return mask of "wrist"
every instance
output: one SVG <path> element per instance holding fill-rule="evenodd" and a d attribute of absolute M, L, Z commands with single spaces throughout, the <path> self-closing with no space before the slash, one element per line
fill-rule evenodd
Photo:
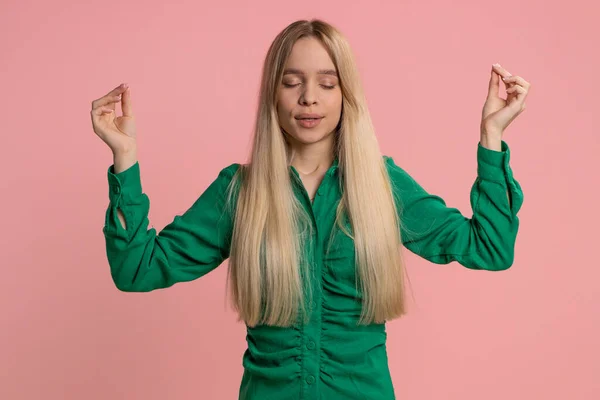
<path fill-rule="evenodd" d="M 126 170 L 132 166 L 137 163 L 137 153 L 136 149 L 131 149 L 127 151 L 120 151 L 113 154 L 114 173 L 117 174 Z"/>
<path fill-rule="evenodd" d="M 493 131 L 489 131 L 482 129 L 480 137 L 480 144 L 484 147 L 491 150 L 498 151 L 502 151 L 502 133 Z"/>

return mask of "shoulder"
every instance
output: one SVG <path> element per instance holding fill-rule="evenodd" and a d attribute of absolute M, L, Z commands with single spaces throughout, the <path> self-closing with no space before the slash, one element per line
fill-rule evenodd
<path fill-rule="evenodd" d="M 390 178 L 395 179 L 400 179 L 406 177 L 407 173 L 404 169 L 399 166 L 392 157 L 387 155 L 383 155 L 382 158 L 387 171 Z"/>
<path fill-rule="evenodd" d="M 388 169 L 393 168 L 398 168 L 398 167 L 393 158 L 393 157 L 386 155 L 382 155 L 382 158 L 385 164 Z"/>
<path fill-rule="evenodd" d="M 242 179 L 241 172 L 242 174 L 244 165 L 239 163 L 231 163 L 220 170 L 218 175 L 215 181 L 221 188 L 222 192 L 227 192 L 231 189 L 235 189 L 235 193 L 239 190 Z"/>
<path fill-rule="evenodd" d="M 408 193 L 421 192 L 422 188 L 412 175 L 408 173 L 405 169 L 398 165 L 391 156 L 383 155 L 384 164 L 385 166 L 394 192 L 404 194 Z"/>
<path fill-rule="evenodd" d="M 220 170 L 219 175 L 220 178 L 225 178 L 231 180 L 240 169 L 243 166 L 239 163 L 233 163 L 227 166 L 226 166 Z"/>

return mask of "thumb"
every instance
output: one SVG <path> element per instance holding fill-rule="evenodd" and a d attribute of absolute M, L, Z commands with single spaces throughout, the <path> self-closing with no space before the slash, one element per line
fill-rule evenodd
<path fill-rule="evenodd" d="M 490 80 L 489 83 L 488 94 L 488 98 L 495 96 L 499 96 L 499 74 L 496 73 L 492 67 Z"/>
<path fill-rule="evenodd" d="M 133 113 L 131 101 L 131 94 L 129 85 L 123 93 L 122 92 L 121 101 L 121 105 L 123 116 L 129 117 L 133 117 Z"/>

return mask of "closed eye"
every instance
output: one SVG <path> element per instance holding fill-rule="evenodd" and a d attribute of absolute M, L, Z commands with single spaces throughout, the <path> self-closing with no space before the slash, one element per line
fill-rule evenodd
<path fill-rule="evenodd" d="M 301 84 L 302 83 L 294 84 L 289 84 L 283 83 L 284 87 L 291 88 L 295 87 Z M 319 85 L 322 87 L 326 89 L 330 90 L 335 88 L 335 85 L 331 86 L 325 85 Z"/>

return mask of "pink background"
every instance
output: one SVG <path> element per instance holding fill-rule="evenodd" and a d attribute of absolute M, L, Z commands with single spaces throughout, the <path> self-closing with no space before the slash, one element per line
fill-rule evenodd
<path fill-rule="evenodd" d="M 481 108 L 484 102 L 492 63 L 497 62 L 532 83 L 527 110 L 510 125 L 504 137 L 511 147 L 513 170 L 525 193 L 514 267 L 503 273 L 469 271 L 458 264 L 434 265 L 407 252 L 415 302 L 411 301 L 409 317 L 388 323 L 390 366 L 398 399 L 600 399 L 600 263 L 598 259 L 599 132 L 598 60 L 599 10 L 593 1 L 418 2 L 348 1 L 85 2 L 4 0 L 0 6 L 2 150 L 2 276 L 0 283 L 0 399 L 235 399 L 242 373 L 241 357 L 245 347 L 245 328 L 224 304 L 226 263 L 202 279 L 150 293 L 122 293 L 111 283 L 102 230 L 108 198 L 106 171 L 112 161 L 110 150 L 93 134 L 89 112 L 91 102 L 122 82 L 130 83 L 139 132 L 139 154 L 144 190 L 151 198 L 150 223 L 159 230 L 189 207 L 226 164 L 244 161 L 251 137 L 261 64 L 269 43 L 282 28 L 295 19 L 320 17 L 339 27 L 348 37 L 356 53 L 381 147 L 427 189 L 470 217 L 469 191 L 476 174 L 476 151 Z"/>

